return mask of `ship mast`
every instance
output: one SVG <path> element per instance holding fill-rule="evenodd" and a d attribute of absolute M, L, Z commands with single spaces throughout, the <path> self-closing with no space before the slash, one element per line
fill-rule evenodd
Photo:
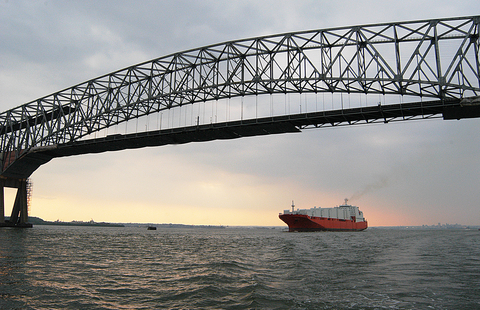
<path fill-rule="evenodd" d="M 295 208 L 294 202 L 292 199 L 292 206 L 291 204 L 292 210 L 292 214 L 294 211 L 294 206 Z"/>
<path fill-rule="evenodd" d="M 347 203 L 349 199 L 347 198 L 345 198 L 344 201 L 345 201 L 344 205 L 349 205 Z"/>

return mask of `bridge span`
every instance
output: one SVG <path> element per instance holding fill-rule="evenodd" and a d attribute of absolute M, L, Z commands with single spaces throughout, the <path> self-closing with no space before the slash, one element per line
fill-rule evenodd
<path fill-rule="evenodd" d="M 433 118 L 456 119 L 480 117 L 480 26 L 480 16 L 465 17 L 368 25 L 288 33 L 227 42 L 176 53 L 126 68 L 68 88 L 4 112 L 0 114 L 0 226 L 28 226 L 27 180 L 36 169 L 53 158 L 126 149 L 284 133 L 299 132 L 304 129 Z M 8 223 L 4 218 L 3 187 L 19 188 Z M 157 118 L 158 129 L 150 130 L 151 118 Z M 135 130 L 128 130 L 128 122 L 136 121 Z M 243 98 L 253 98 L 254 103 L 247 105 Z M 116 132 L 120 125 L 125 125 L 125 133 Z M 332 99 L 325 106 L 325 94 Z M 168 114 L 167 121 L 163 120 L 163 113 Z"/>

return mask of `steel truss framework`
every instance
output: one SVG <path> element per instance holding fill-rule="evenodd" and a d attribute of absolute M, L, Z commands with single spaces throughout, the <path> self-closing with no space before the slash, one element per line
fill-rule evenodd
<path fill-rule="evenodd" d="M 326 93 L 394 94 L 436 100 L 456 99 L 480 95 L 479 34 L 480 16 L 390 23 L 309 31 L 281 34 L 227 42 L 194 49 L 165 56 L 102 76 L 46 96 L 0 114 L 0 123 L 2 171 L 20 155 L 33 149 L 74 142 L 99 130 L 142 116 L 181 106 L 214 100 L 254 95 L 282 93 Z"/>

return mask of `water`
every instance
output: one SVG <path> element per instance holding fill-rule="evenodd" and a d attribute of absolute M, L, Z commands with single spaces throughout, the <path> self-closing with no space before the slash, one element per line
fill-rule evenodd
<path fill-rule="evenodd" d="M 144 228 L 121 228 L 36 226 L 31 229 L 0 229 L 0 309 L 480 309 L 480 230 L 412 230 L 372 229 L 362 232 L 287 233 L 278 229 L 242 228 L 210 229 L 163 229 L 148 231 Z"/>

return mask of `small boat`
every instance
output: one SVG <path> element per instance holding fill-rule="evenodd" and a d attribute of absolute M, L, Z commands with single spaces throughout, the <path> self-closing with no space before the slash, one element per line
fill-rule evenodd
<path fill-rule="evenodd" d="M 147 230 L 155 230 L 158 229 L 154 226 L 149 226 L 148 225 Z"/>

